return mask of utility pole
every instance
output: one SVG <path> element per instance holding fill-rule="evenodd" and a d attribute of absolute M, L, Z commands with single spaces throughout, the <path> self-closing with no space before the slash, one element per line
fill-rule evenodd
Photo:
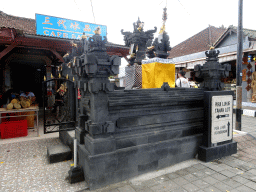
<path fill-rule="evenodd" d="M 241 71 L 242 66 L 243 48 L 243 31 L 242 33 L 243 23 L 242 21 L 243 17 L 243 0 L 239 0 L 238 9 L 238 18 L 237 37 L 238 41 L 237 48 L 237 53 L 236 78 L 236 130 L 242 131 L 241 130 L 241 121 L 242 103 L 242 69 Z"/>

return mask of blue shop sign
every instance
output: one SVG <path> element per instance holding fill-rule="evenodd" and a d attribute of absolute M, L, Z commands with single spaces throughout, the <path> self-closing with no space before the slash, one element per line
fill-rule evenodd
<path fill-rule="evenodd" d="M 37 35 L 41 35 L 46 36 L 63 38 L 76 39 L 80 39 L 84 32 L 86 36 L 89 37 L 94 35 L 94 32 L 99 26 L 100 30 L 100 34 L 102 37 L 107 36 L 107 27 L 103 25 L 100 25 L 88 23 L 77 21 L 61 18 L 50 16 L 43 15 L 39 14 L 36 14 L 36 27 Z"/>

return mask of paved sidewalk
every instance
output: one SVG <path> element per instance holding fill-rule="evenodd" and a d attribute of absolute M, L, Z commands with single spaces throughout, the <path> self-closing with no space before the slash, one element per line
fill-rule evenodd
<path fill-rule="evenodd" d="M 65 180 L 68 175 L 68 171 L 70 168 L 70 164 L 73 164 L 73 161 L 69 161 L 51 164 L 49 164 L 47 156 L 47 147 L 52 145 L 56 145 L 60 143 L 60 140 L 57 138 L 47 138 L 49 139 L 32 140 L 13 143 L 9 143 L 0 145 L 0 192 L 19 192 L 26 191 L 32 192 L 44 191 L 42 192 L 51 191 L 61 191 L 65 192 L 68 191 L 72 192 L 74 191 L 78 191 L 85 188 L 85 182 L 81 182 L 74 185 L 69 184 L 67 180 Z"/>

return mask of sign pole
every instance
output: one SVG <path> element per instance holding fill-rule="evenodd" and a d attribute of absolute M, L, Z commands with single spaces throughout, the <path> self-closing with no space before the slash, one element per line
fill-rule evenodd
<path fill-rule="evenodd" d="M 243 5 L 243 0 L 239 0 L 238 17 L 238 21 L 237 36 L 238 40 L 237 49 L 237 56 L 236 75 L 236 130 L 242 131 L 241 130 L 241 122 L 242 104 L 242 69 L 241 71 L 242 65 L 243 46 L 243 34 L 242 30 L 243 26 L 242 27 L 243 21 L 242 23 Z"/>

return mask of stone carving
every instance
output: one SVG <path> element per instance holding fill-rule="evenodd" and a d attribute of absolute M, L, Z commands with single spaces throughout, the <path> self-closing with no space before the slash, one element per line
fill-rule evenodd
<path fill-rule="evenodd" d="M 88 39 L 88 41 L 85 39 L 81 40 L 83 41 L 83 49 L 84 53 L 80 56 L 72 59 L 73 63 L 74 73 L 80 76 L 91 78 L 102 77 L 108 78 L 111 75 L 117 75 L 119 72 L 119 66 L 121 63 L 121 59 L 117 56 L 113 56 L 111 57 L 107 54 L 105 45 L 107 41 L 106 37 L 102 38 L 97 32 L 96 34 Z"/>
<path fill-rule="evenodd" d="M 147 52 L 147 56 L 150 58 L 157 57 L 166 59 L 169 55 L 168 51 L 172 50 L 171 49 L 169 39 L 169 37 L 166 31 L 165 30 L 165 25 L 167 18 L 167 14 L 166 12 L 167 8 L 164 8 L 163 19 L 163 24 L 159 33 L 158 38 L 155 38 L 154 42 L 153 42 L 152 46 L 148 47 Z"/>
<path fill-rule="evenodd" d="M 144 32 L 143 28 L 144 26 L 144 22 L 141 22 L 139 18 L 138 17 L 138 21 L 135 23 L 133 23 L 134 29 L 133 33 L 129 32 L 124 32 L 123 28 L 121 31 L 121 32 L 124 36 L 125 45 L 129 47 L 131 47 L 130 54 L 135 54 L 130 58 L 129 63 L 131 65 L 133 65 L 135 63 L 141 64 L 141 62 L 146 56 L 146 47 L 152 43 L 153 35 L 157 30 L 156 26 L 154 29 L 155 30 L 149 30 Z"/>
<path fill-rule="evenodd" d="M 205 53 L 207 57 L 206 59 L 206 63 L 202 66 L 200 65 L 196 65 L 194 69 L 196 73 L 195 72 L 196 77 L 201 78 L 205 79 L 204 80 L 200 85 L 201 88 L 204 88 L 208 90 L 214 91 L 223 89 L 224 85 L 225 84 L 220 81 L 221 78 L 225 78 L 229 76 L 229 71 L 231 71 L 231 67 L 229 64 L 225 64 L 223 65 L 218 62 L 218 54 L 220 53 L 218 49 L 217 51 L 212 47 L 211 46 L 210 51 L 206 51 Z"/>

